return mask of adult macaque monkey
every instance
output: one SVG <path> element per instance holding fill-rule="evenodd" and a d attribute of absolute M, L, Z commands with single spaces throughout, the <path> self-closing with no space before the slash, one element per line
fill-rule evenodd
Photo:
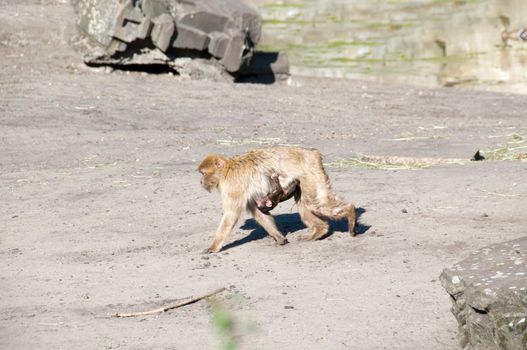
<path fill-rule="evenodd" d="M 318 150 L 295 147 L 273 147 L 264 149 L 255 149 L 241 155 L 230 158 L 220 155 L 207 155 L 197 169 L 202 175 L 201 184 L 208 192 L 217 188 L 221 195 L 223 207 L 223 215 L 213 241 L 207 252 L 216 252 L 220 251 L 226 238 L 235 225 L 244 209 L 251 213 L 255 219 L 280 246 L 287 243 L 286 239 L 277 229 L 273 217 L 258 210 L 256 200 L 267 197 L 272 191 L 271 175 L 275 173 L 285 175 L 289 180 L 289 184 L 280 184 L 285 188 L 294 181 L 298 181 L 297 188 L 293 193 L 298 204 L 301 219 L 310 232 L 300 238 L 306 240 L 314 240 L 323 237 L 328 231 L 329 226 L 321 217 L 332 219 L 348 218 L 350 235 L 354 235 L 356 218 L 354 205 L 346 202 L 335 196 L 332 192 L 328 177 L 323 167 L 321 154 Z M 286 197 L 279 200 L 284 200 L 292 196 Z"/>

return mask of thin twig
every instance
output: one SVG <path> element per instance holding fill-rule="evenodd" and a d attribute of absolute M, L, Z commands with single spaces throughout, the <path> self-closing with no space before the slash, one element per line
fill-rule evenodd
<path fill-rule="evenodd" d="M 226 289 L 223 287 L 203 295 L 197 297 L 193 297 L 187 300 L 167 305 L 156 309 L 138 312 L 120 313 L 118 312 L 112 315 L 112 317 L 129 317 L 149 315 L 153 314 L 162 313 L 168 311 L 168 310 L 177 308 L 194 303 L 198 301 L 209 297 L 222 292 Z"/>

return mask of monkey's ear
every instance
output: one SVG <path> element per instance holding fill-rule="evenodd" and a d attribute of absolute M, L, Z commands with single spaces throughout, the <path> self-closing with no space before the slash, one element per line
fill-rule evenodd
<path fill-rule="evenodd" d="M 217 169 L 221 169 L 225 164 L 225 160 L 219 157 L 218 156 L 215 160 L 215 165 Z"/>

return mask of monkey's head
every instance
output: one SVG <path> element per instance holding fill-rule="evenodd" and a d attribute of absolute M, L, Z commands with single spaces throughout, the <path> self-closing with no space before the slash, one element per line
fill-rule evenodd
<path fill-rule="evenodd" d="M 224 156 L 218 155 L 207 155 L 203 160 L 199 166 L 197 170 L 203 175 L 200 182 L 204 189 L 210 192 L 214 189 L 218 187 L 221 176 L 222 170 L 227 160 Z"/>

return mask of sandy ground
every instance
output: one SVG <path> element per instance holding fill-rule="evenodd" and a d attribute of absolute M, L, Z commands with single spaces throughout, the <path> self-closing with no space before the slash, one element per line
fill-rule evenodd
<path fill-rule="evenodd" d="M 293 78 L 291 85 L 241 85 L 182 80 L 173 76 L 115 72 L 86 68 L 68 42 L 72 34 L 71 10 L 66 1 L 2 0 L 0 6 L 0 349 L 216 349 L 219 339 L 212 322 L 210 305 L 204 301 L 157 316 L 124 319 L 106 318 L 112 312 L 145 309 L 222 287 L 229 289 L 215 298 L 230 311 L 243 349 L 457 349 L 456 323 L 450 312 L 450 300 L 437 281 L 441 270 L 485 245 L 525 236 L 526 161 L 499 161 L 444 165 L 418 170 L 395 170 L 327 166 L 335 191 L 353 201 L 359 209 L 362 234 L 354 239 L 344 232 L 345 225 L 333 223 L 331 237 L 314 243 L 296 241 L 304 229 L 291 200 L 275 210 L 277 223 L 292 243 L 279 248 L 249 217 L 242 218 L 221 254 L 200 255 L 208 245 L 222 213 L 218 195 L 201 190 L 196 165 L 206 153 L 234 154 L 270 144 L 293 144 L 320 148 L 328 163 L 360 153 L 369 155 L 469 159 L 478 148 L 492 149 L 505 142 L 509 134 L 527 135 L 526 96 L 376 84 L 357 81 Z"/>

